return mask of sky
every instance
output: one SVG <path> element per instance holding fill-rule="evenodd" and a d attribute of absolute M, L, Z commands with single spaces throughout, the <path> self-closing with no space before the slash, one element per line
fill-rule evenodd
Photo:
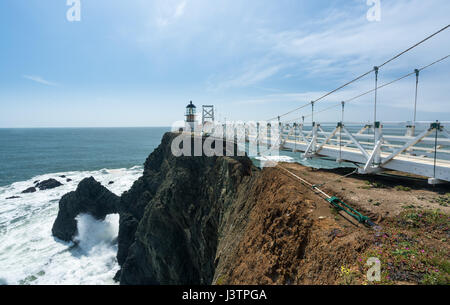
<path fill-rule="evenodd" d="M 218 120 L 266 120 L 306 104 L 376 66 L 450 23 L 450 0 L 381 0 L 380 21 L 368 21 L 367 16 L 371 0 L 118 0 L 81 0 L 80 21 L 68 22 L 66 0 L 2 0 L 0 7 L 0 128 L 23 127 L 108 127 L 169 126 L 183 118 L 185 107 L 191 99 L 197 106 L 214 104 Z M 420 76 L 417 120 L 422 121 L 450 121 L 450 58 L 423 71 Z M 450 28 L 379 70 L 379 83 L 383 84 L 450 54 Z M 415 75 L 379 90 L 377 117 L 380 121 L 409 121 L 413 118 Z M 317 103 L 315 107 L 318 111 L 340 103 L 374 87 L 374 74 L 370 75 Z M 345 119 L 354 122 L 367 122 L 373 119 L 374 95 L 370 94 L 346 104 Z M 336 108 L 314 115 L 318 122 L 332 122 L 340 120 L 340 108 Z M 310 106 L 281 118 L 287 122 L 311 114 Z"/>

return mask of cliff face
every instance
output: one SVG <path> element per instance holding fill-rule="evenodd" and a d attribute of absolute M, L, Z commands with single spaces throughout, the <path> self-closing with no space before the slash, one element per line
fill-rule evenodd
<path fill-rule="evenodd" d="M 171 143 L 177 135 L 169 132 L 163 136 L 161 144 L 146 160 L 143 175 L 118 201 L 97 185 L 92 192 L 84 192 L 96 185 L 95 181 L 82 182 L 76 192 L 63 197 L 60 204 L 60 214 L 68 216 L 56 220 L 59 227 L 63 218 L 72 229 L 76 212 L 82 211 L 96 213 L 98 218 L 104 217 L 105 207 L 110 207 L 110 212 L 118 212 L 120 216 L 117 259 L 121 267 L 115 278 L 122 284 L 302 284 L 336 283 L 341 265 L 356 261 L 358 254 L 367 246 L 367 236 L 355 229 L 347 229 L 335 221 L 329 206 L 313 193 L 278 169 L 272 168 L 261 170 L 255 168 L 248 157 L 174 157 L 171 151 Z"/>
<path fill-rule="evenodd" d="M 214 275 L 216 251 L 225 227 L 229 226 L 231 221 L 230 214 L 235 209 L 243 209 L 248 202 L 238 200 L 240 194 L 244 194 L 259 172 L 247 157 L 174 157 L 171 151 L 171 144 L 176 134 L 167 133 L 163 138 L 161 144 L 146 160 L 143 175 L 128 192 L 123 194 L 120 204 L 120 220 L 118 260 L 122 267 L 119 275 L 121 284 L 211 284 Z"/>

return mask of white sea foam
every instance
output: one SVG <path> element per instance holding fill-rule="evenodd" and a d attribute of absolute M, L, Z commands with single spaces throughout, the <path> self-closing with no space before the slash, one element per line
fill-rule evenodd
<path fill-rule="evenodd" d="M 278 155 L 280 156 L 271 156 L 255 157 L 255 159 L 259 160 L 261 164 L 259 165 L 262 167 L 270 167 L 277 166 L 275 165 L 279 162 L 293 163 L 297 161 L 293 158 L 288 156 Z"/>
<path fill-rule="evenodd" d="M 295 162 L 295 159 L 291 157 L 287 156 L 280 155 L 278 156 L 272 156 L 256 157 L 257 160 L 263 161 L 280 162 Z"/>
<path fill-rule="evenodd" d="M 4 187 L 0 187 L 0 284 L 114 284 L 112 279 L 118 268 L 116 258 L 117 248 L 116 239 L 118 231 L 118 215 L 110 215 L 103 221 L 98 221 L 88 215 L 78 215 L 78 246 L 60 241 L 52 237 L 51 229 L 57 214 L 59 199 L 68 192 L 73 191 L 82 179 L 92 176 L 115 194 L 119 195 L 130 188 L 133 182 L 142 175 L 142 167 L 137 166 L 129 169 L 105 169 L 97 171 L 88 171 L 56 173 L 38 176 L 26 181 L 17 182 Z M 54 189 L 27 194 L 20 193 L 32 185 L 34 181 L 38 180 L 42 181 L 53 177 L 65 185 Z M 5 199 L 13 196 L 20 196 L 15 199 Z M 67 182 L 68 177 L 73 181 Z M 62 174 L 67 177 L 61 179 Z M 110 180 L 115 182 L 109 185 Z"/>
<path fill-rule="evenodd" d="M 75 240 L 78 244 L 80 248 L 88 254 L 92 251 L 98 246 L 109 245 L 113 244 L 115 239 L 118 235 L 119 214 L 108 215 L 104 221 L 97 220 L 92 216 L 88 214 L 82 214 L 77 217 L 78 234 L 75 238 Z"/>

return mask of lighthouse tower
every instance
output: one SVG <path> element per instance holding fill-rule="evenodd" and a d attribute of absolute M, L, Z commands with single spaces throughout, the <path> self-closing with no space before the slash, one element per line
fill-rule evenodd
<path fill-rule="evenodd" d="M 196 106 L 190 100 L 190 102 L 186 107 L 186 124 L 191 130 L 193 132 L 196 124 Z"/>

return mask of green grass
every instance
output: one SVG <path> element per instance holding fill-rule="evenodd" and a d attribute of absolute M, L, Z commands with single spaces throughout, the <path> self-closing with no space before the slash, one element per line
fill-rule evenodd
<path fill-rule="evenodd" d="M 425 211 L 416 210 L 412 211 L 404 212 L 400 214 L 400 224 L 406 224 L 406 227 L 411 228 L 413 227 L 418 228 L 448 228 L 449 224 L 449 219 L 450 217 L 442 213 L 438 210 L 430 211 Z"/>
<path fill-rule="evenodd" d="M 412 190 L 411 189 L 410 187 L 406 187 L 401 185 L 397 185 L 396 187 L 395 185 L 395 189 L 398 191 L 404 191 L 408 192 Z"/>
<path fill-rule="evenodd" d="M 369 267 L 365 264 L 370 257 L 377 257 L 381 263 L 381 282 L 371 284 L 383 284 L 390 285 L 402 282 L 430 285 L 450 285 L 450 255 L 446 246 L 448 230 L 450 225 L 450 217 L 438 210 L 431 211 L 415 210 L 406 210 L 383 226 L 383 232 L 376 236 L 373 241 L 357 260 L 355 269 L 359 271 L 358 278 L 352 282 L 367 284 L 366 273 Z"/>
<path fill-rule="evenodd" d="M 405 205 L 401 207 L 404 209 L 415 209 L 416 207 L 414 205 L 410 204 L 411 205 Z"/>
<path fill-rule="evenodd" d="M 216 283 L 216 285 L 224 285 L 226 281 L 227 278 L 226 275 L 221 275 L 217 278 Z"/>
<path fill-rule="evenodd" d="M 434 202 L 439 203 L 440 206 L 446 207 L 450 206 L 450 193 L 446 193 L 445 195 L 441 196 L 440 196 L 434 200 Z"/>
<path fill-rule="evenodd" d="M 361 189 L 365 189 L 380 188 L 387 188 L 387 186 L 381 183 L 377 182 L 365 181 L 365 185 L 360 187 Z"/>

